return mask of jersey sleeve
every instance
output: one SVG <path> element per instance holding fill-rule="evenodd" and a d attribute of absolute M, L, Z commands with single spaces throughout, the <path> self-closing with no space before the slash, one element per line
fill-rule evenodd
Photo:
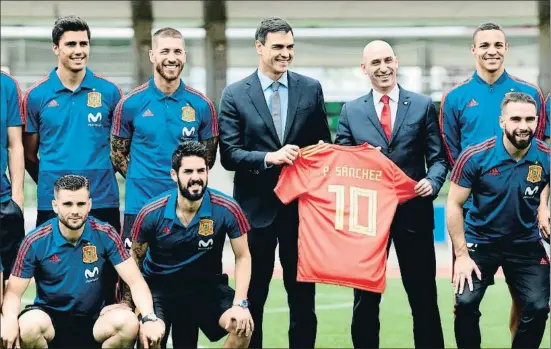
<path fill-rule="evenodd" d="M 474 181 L 476 177 L 477 170 L 476 161 L 472 153 L 472 152 L 467 151 L 471 148 L 467 148 L 459 157 L 457 160 L 457 166 L 454 167 L 452 171 L 450 181 L 462 187 L 468 188 L 472 188 Z"/>
<path fill-rule="evenodd" d="M 114 115 L 115 111 L 118 104 L 121 100 L 123 97 L 123 93 L 119 86 L 114 83 L 113 82 L 112 87 L 111 98 L 109 108 L 109 119 L 112 124 L 114 117 Z"/>
<path fill-rule="evenodd" d="M 37 133 L 39 130 L 40 106 L 39 98 L 34 98 L 36 94 L 33 90 L 29 90 L 25 95 L 23 101 L 22 110 L 23 116 L 26 120 L 25 127 L 25 132 L 30 133 Z"/>
<path fill-rule="evenodd" d="M 104 242 L 106 247 L 107 257 L 114 267 L 115 266 L 125 261 L 131 257 L 125 248 L 122 240 L 119 234 L 117 234 L 113 227 L 109 226 L 105 231 L 106 233 L 103 237 Z"/>
<path fill-rule="evenodd" d="M 23 104 L 20 88 L 18 84 L 14 79 L 9 86 L 9 89 L 7 95 L 8 99 L 7 118 L 7 127 L 15 127 L 24 125 L 24 116 L 22 112 L 22 102 Z"/>
<path fill-rule="evenodd" d="M 17 277 L 28 279 L 32 278 L 34 275 L 36 264 L 36 257 L 32 247 L 32 241 L 34 234 L 28 234 L 22 242 L 12 269 L 11 274 Z"/>
<path fill-rule="evenodd" d="M 227 221 L 227 225 L 228 227 L 227 234 L 231 240 L 239 237 L 249 232 L 251 228 L 247 219 L 243 212 L 239 206 L 236 202 L 229 208 L 230 213 L 228 214 Z"/>
<path fill-rule="evenodd" d="M 205 102 L 200 110 L 200 119 L 201 121 L 199 129 L 199 136 L 201 141 L 210 139 L 219 135 L 217 114 L 216 109 L 213 103 L 209 99 L 205 97 Z"/>
<path fill-rule="evenodd" d="M 446 156 L 450 167 L 453 167 L 458 156 L 461 151 L 461 133 L 458 113 L 456 103 L 454 96 L 447 93 L 443 97 L 441 103 L 439 115 L 439 119 L 440 129 L 443 141 L 444 148 L 446 152 Z"/>
<path fill-rule="evenodd" d="M 292 166 L 284 166 L 279 177 L 278 182 L 274 190 L 275 193 L 281 201 L 286 205 L 304 193 L 308 191 L 309 175 L 309 171 L 307 168 L 303 157 L 299 157 Z"/>
<path fill-rule="evenodd" d="M 137 216 L 131 231 L 132 242 L 143 243 L 151 243 L 153 238 L 156 236 L 156 220 L 154 216 L 154 212 L 146 204 L 140 211 Z"/>
<path fill-rule="evenodd" d="M 400 204 L 405 202 L 417 196 L 414 189 L 418 182 L 412 179 L 408 176 L 395 164 L 391 161 L 392 169 L 393 169 L 394 187 L 396 195 Z"/>
<path fill-rule="evenodd" d="M 135 111 L 134 111 L 129 102 L 128 98 L 122 98 L 116 106 L 113 117 L 113 121 L 111 133 L 114 137 L 115 136 L 122 138 L 131 138 L 133 133 L 133 119 Z"/>

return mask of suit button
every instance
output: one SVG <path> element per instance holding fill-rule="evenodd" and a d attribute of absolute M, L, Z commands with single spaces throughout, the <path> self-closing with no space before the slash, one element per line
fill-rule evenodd
<path fill-rule="evenodd" d="M 388 147 L 388 153 L 392 153 L 393 152 L 393 148 L 392 147 Z"/>

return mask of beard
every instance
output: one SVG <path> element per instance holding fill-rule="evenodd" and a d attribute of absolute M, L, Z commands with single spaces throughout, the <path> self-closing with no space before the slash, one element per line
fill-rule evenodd
<path fill-rule="evenodd" d="M 179 65 L 177 72 L 174 76 L 167 75 L 164 71 L 163 69 L 165 64 L 168 64 L 166 60 L 164 60 L 156 65 L 155 67 L 156 71 L 160 74 L 162 78 L 168 82 L 171 82 L 175 80 L 179 79 L 181 73 L 183 69 L 183 64 L 179 62 L 175 63 Z"/>
<path fill-rule="evenodd" d="M 505 134 L 507 138 L 516 148 L 520 150 L 525 149 L 530 145 L 532 140 L 534 136 L 534 132 L 530 130 L 529 130 L 523 133 L 528 133 L 528 138 L 526 139 L 516 139 L 517 135 L 515 135 L 515 132 L 509 132 L 509 131 L 505 129 Z"/>
<path fill-rule="evenodd" d="M 59 221 L 70 230 L 78 230 L 83 227 L 87 220 L 88 216 L 88 214 L 86 214 L 75 223 L 71 223 L 67 218 L 61 215 L 58 215 Z"/>
<path fill-rule="evenodd" d="M 207 180 L 205 184 L 202 180 L 189 180 L 186 186 L 183 184 L 179 178 L 178 180 L 178 184 L 179 190 L 182 195 L 182 196 L 191 201 L 197 201 L 201 199 L 204 195 L 205 192 L 207 188 L 208 180 Z M 198 192 L 192 192 L 188 189 L 195 185 L 199 185 L 203 188 Z"/>

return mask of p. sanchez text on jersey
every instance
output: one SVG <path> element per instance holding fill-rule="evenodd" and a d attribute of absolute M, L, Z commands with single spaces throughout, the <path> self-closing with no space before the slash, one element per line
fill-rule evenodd
<path fill-rule="evenodd" d="M 382 170 L 377 170 L 373 169 L 352 167 L 344 166 L 338 166 L 333 168 L 333 169 L 328 166 L 324 166 L 323 171 L 323 176 L 330 176 L 345 177 L 361 179 L 373 181 L 382 181 Z"/>

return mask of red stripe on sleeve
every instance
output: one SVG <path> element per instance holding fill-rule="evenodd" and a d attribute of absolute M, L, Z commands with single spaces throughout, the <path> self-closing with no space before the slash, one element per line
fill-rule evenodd
<path fill-rule="evenodd" d="M 241 235 L 245 234 L 251 229 L 249 224 L 243 212 L 237 203 L 227 198 L 211 193 L 211 201 L 215 204 L 221 205 L 229 210 L 233 215 L 237 221 L 238 225 Z"/>
<path fill-rule="evenodd" d="M 457 164 L 452 171 L 451 178 L 450 178 L 452 182 L 456 183 L 460 180 L 465 165 L 470 158 L 476 154 L 488 149 L 494 147 L 496 143 L 495 144 L 496 136 L 478 145 L 476 145 L 468 148 L 458 159 Z"/>
<path fill-rule="evenodd" d="M 200 97 L 201 98 L 208 104 L 210 110 L 211 116 L 211 132 L 214 138 L 215 137 L 219 135 L 218 121 L 217 118 L 217 114 L 215 106 L 211 100 L 203 94 L 197 90 L 186 85 L 185 90 Z"/>
<path fill-rule="evenodd" d="M 132 240 L 135 241 L 138 237 L 139 232 L 144 219 L 147 215 L 153 211 L 162 207 L 166 206 L 169 198 L 169 195 L 144 206 L 140 211 L 137 216 L 131 231 Z"/>
<path fill-rule="evenodd" d="M 45 82 L 49 79 L 49 76 L 47 76 L 42 79 L 34 83 L 26 92 L 23 98 L 21 109 L 22 113 L 24 116 L 25 121 L 27 121 L 28 109 L 28 100 L 31 92 L 40 85 Z M 29 123 L 25 122 L 24 131 L 28 131 L 28 124 Z"/>
<path fill-rule="evenodd" d="M 130 257 L 123 244 L 119 236 L 116 232 L 113 227 L 108 224 L 102 224 L 95 220 L 90 220 L 91 228 L 95 230 L 107 233 L 108 237 L 115 243 L 119 255 L 123 261 Z"/>
<path fill-rule="evenodd" d="M 120 129 L 122 118 L 123 104 L 131 97 L 136 94 L 145 90 L 149 87 L 149 81 L 139 86 L 133 90 L 126 96 L 122 98 L 116 106 L 113 118 L 113 127 L 112 134 L 118 137 L 120 133 Z"/>
<path fill-rule="evenodd" d="M 12 274 L 18 277 L 21 277 L 24 259 L 30 248 L 33 243 L 43 237 L 47 236 L 52 232 L 52 228 L 51 224 L 48 224 L 33 233 L 24 240 L 19 250 L 13 267 Z"/>

